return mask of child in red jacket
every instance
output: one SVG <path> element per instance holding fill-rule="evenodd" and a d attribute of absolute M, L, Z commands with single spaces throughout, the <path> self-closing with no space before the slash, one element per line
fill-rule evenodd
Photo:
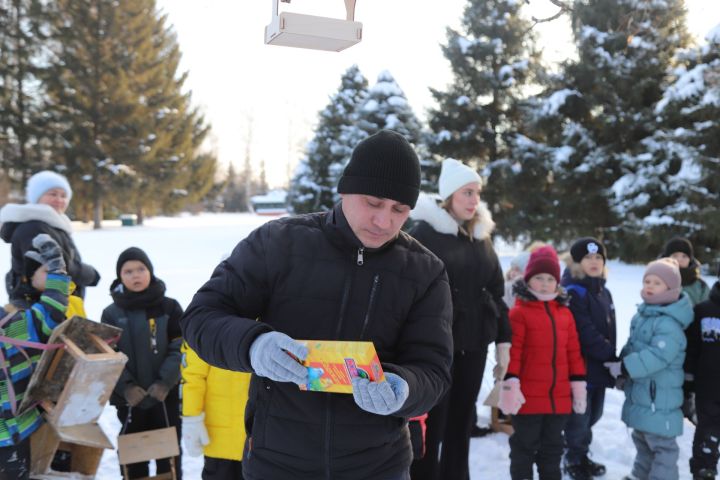
<path fill-rule="evenodd" d="M 522 280 L 513 285 L 519 302 L 509 311 L 512 330 L 512 343 L 509 368 L 502 385 L 499 407 L 506 414 L 511 414 L 514 433 L 510 438 L 510 473 L 513 480 L 533 478 L 533 463 L 537 463 L 540 480 L 561 480 L 560 464 L 563 450 L 562 432 L 571 412 L 584 413 L 586 406 L 585 366 L 581 354 L 574 318 L 567 305 L 568 297 L 560 285 L 560 267 L 557 254 L 551 246 L 545 246 L 532 253 Z"/>

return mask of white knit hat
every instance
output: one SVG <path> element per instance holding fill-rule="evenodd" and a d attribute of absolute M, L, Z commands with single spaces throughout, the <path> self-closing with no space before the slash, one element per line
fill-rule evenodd
<path fill-rule="evenodd" d="M 68 181 L 64 176 L 49 170 L 45 170 L 37 173 L 29 178 L 26 188 L 26 198 L 28 203 L 32 204 L 36 204 L 42 195 L 52 188 L 60 188 L 66 191 L 68 203 L 71 199 L 72 195 L 72 190 Z"/>
<path fill-rule="evenodd" d="M 439 181 L 439 193 L 442 199 L 445 200 L 461 187 L 472 182 L 477 182 L 482 184 L 482 180 L 476 171 L 459 161 L 451 158 L 442 161 L 442 166 Z"/>

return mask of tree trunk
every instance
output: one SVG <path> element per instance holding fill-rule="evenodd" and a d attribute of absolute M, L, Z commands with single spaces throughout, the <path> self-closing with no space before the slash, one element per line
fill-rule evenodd
<path fill-rule="evenodd" d="M 144 219 L 144 211 L 141 205 L 136 208 L 136 214 L 137 218 L 136 221 L 138 226 L 143 225 Z"/>
<path fill-rule="evenodd" d="M 94 185 L 93 206 L 93 229 L 101 229 L 102 227 L 103 210 L 101 190 L 96 180 Z"/>

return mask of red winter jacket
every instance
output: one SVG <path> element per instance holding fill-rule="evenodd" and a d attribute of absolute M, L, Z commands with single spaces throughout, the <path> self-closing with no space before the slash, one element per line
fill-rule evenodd
<path fill-rule="evenodd" d="M 570 414 L 572 407 L 570 380 L 585 380 L 586 369 L 581 352 L 573 315 L 564 303 L 568 299 L 564 292 L 555 300 L 545 302 L 536 300 L 523 284 L 519 284 L 518 300 L 509 315 L 512 332 L 512 346 L 510 352 L 510 361 L 506 378 L 516 377 L 520 379 L 520 388 L 526 400 L 518 414 Z"/>

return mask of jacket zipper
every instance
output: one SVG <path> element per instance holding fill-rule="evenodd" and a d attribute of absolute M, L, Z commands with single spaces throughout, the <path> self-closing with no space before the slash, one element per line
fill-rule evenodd
<path fill-rule="evenodd" d="M 553 343 L 552 366 L 552 381 L 551 386 L 549 391 L 551 404 L 552 412 L 555 413 L 556 409 L 555 405 L 554 396 L 553 396 L 556 383 L 557 371 L 556 372 L 557 349 L 557 335 L 554 318 L 550 310 L 548 302 L 543 302 L 547 313 L 551 321 L 551 324 L 553 336 Z"/>
<path fill-rule="evenodd" d="M 650 385 L 651 408 L 651 411 L 654 412 L 656 411 L 655 398 L 656 400 L 656 384 L 655 380 L 651 380 Z"/>
<path fill-rule="evenodd" d="M 325 445 L 325 475 L 328 480 L 331 480 L 331 469 L 330 465 L 331 461 L 331 435 L 332 431 L 331 394 L 326 394 L 326 412 Z M 344 285 L 339 317 L 335 335 L 335 339 L 339 338 L 341 334 L 350 293 L 352 280 L 352 272 L 350 272 L 347 277 Z M 356 264 L 361 267 L 364 262 L 363 254 L 364 252 L 364 247 L 359 247 L 357 253 Z"/>
<path fill-rule="evenodd" d="M 373 310 L 375 302 L 380 279 L 380 274 L 375 274 L 370 294 L 367 311 L 364 320 L 359 339 L 363 341 L 370 319 L 371 313 Z"/>

